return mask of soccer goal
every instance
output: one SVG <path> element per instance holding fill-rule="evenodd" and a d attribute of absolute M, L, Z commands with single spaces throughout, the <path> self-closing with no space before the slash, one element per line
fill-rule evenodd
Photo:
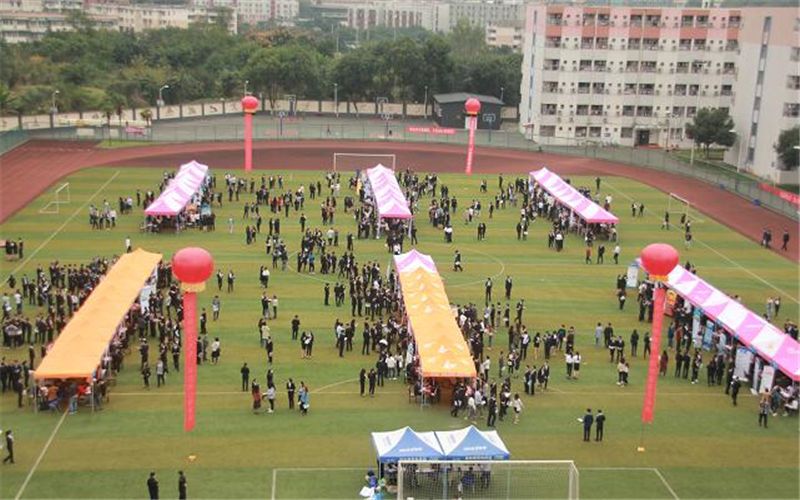
<path fill-rule="evenodd" d="M 667 212 L 675 218 L 675 223 L 682 219 L 693 222 L 694 223 L 703 221 L 697 216 L 696 211 L 693 211 L 691 202 L 680 196 L 674 193 L 669 193 L 668 198 L 668 203 Z"/>
<path fill-rule="evenodd" d="M 573 461 L 528 461 L 522 460 L 500 461 L 465 460 L 467 461 L 402 461 L 398 463 L 397 480 L 397 500 L 420 499 L 482 498 L 503 499 L 579 499 L 579 472 Z"/>
<path fill-rule="evenodd" d="M 362 171 L 375 166 L 381 164 L 394 171 L 396 167 L 396 154 L 376 154 L 354 153 L 334 153 L 333 158 L 333 170 L 336 172 L 361 170 Z"/>
<path fill-rule="evenodd" d="M 39 210 L 39 213 L 46 214 L 58 214 L 60 210 L 60 205 L 70 203 L 70 185 L 68 182 L 62 184 L 57 188 L 55 189 L 52 200 Z"/>

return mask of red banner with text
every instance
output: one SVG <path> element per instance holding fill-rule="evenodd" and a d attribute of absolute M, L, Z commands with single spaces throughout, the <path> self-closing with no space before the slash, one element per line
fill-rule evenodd
<path fill-rule="evenodd" d="M 457 129 L 451 128 L 432 127 L 424 126 L 408 126 L 405 130 L 409 133 L 421 134 L 436 135 L 455 135 Z"/>
<path fill-rule="evenodd" d="M 799 208 L 800 208 L 800 195 L 780 189 L 765 183 L 761 182 L 759 184 L 760 188 L 765 191 L 775 195 L 788 202 L 793 204 Z"/>

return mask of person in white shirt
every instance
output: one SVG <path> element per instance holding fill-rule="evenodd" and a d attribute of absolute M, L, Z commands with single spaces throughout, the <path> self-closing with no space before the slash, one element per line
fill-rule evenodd
<path fill-rule="evenodd" d="M 618 264 L 619 262 L 620 247 L 617 243 L 617 245 L 615 245 L 613 252 L 613 257 L 615 264 Z"/>
<path fill-rule="evenodd" d="M 221 348 L 220 340 L 217 336 L 213 342 L 212 341 L 211 348 L 212 364 L 218 364 Z"/>

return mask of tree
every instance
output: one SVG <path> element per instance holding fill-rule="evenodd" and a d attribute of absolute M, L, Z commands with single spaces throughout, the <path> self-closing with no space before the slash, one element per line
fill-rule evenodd
<path fill-rule="evenodd" d="M 716 108 L 703 108 L 698 111 L 692 122 L 686 125 L 686 131 L 688 136 L 694 140 L 695 144 L 702 145 L 707 159 L 709 154 L 709 149 L 712 144 L 729 147 L 735 143 L 736 135 L 732 130 L 734 126 L 733 120 L 729 115 L 727 110 Z"/>
<path fill-rule="evenodd" d="M 246 65 L 245 74 L 248 80 L 253 84 L 253 88 L 258 91 L 264 90 L 270 103 L 270 107 L 274 109 L 276 99 L 277 100 L 281 78 L 281 64 L 276 49 L 268 48 L 263 48 L 256 51 L 248 60 Z"/>
<path fill-rule="evenodd" d="M 334 82 L 338 83 L 339 95 L 352 102 L 358 114 L 357 102 L 365 100 L 372 90 L 373 75 L 377 69 L 374 55 L 368 48 L 360 47 L 344 55 L 336 60 L 332 73 Z"/>
<path fill-rule="evenodd" d="M 796 126 L 782 131 L 779 136 L 775 149 L 781 162 L 781 167 L 786 170 L 796 170 L 800 164 L 800 135 L 800 126 Z"/>
<path fill-rule="evenodd" d="M 485 41 L 485 34 L 484 30 L 481 26 L 473 25 L 465 18 L 460 18 L 449 34 L 448 39 L 454 55 L 458 59 L 469 59 L 487 51 L 488 46 Z"/>

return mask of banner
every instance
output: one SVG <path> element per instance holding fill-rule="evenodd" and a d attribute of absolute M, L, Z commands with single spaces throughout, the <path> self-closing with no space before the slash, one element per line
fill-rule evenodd
<path fill-rule="evenodd" d="M 472 169 L 474 153 L 474 147 L 475 131 L 477 124 L 477 116 L 469 116 L 469 127 L 468 144 L 466 166 L 465 173 L 468 175 L 472 173 Z"/>
<path fill-rule="evenodd" d="M 753 357 L 753 352 L 744 347 L 740 347 L 737 351 L 735 361 L 735 366 L 734 375 L 743 380 L 747 380 L 750 368 Z"/>
<path fill-rule="evenodd" d="M 716 326 L 714 322 L 709 320 L 705 326 L 705 331 L 703 335 L 702 342 L 702 348 L 707 351 L 711 349 L 712 344 L 715 333 L 715 328 Z"/>
<path fill-rule="evenodd" d="M 756 394 L 759 386 L 760 376 L 761 376 L 762 368 L 763 363 L 761 359 L 757 357 L 755 360 L 753 375 L 753 378 L 751 386 L 751 393 Z"/>
<path fill-rule="evenodd" d="M 626 288 L 638 288 L 638 282 L 639 266 L 636 261 L 628 266 L 627 270 L 626 281 Z"/>
<path fill-rule="evenodd" d="M 423 134 L 436 135 L 456 135 L 456 129 L 452 128 L 433 127 L 423 126 L 409 126 L 404 130 L 409 133 Z"/>
<path fill-rule="evenodd" d="M 775 195 L 784 200 L 795 205 L 800 209 L 800 196 L 794 193 L 783 190 L 762 182 L 759 183 L 759 188 L 765 191 Z"/>
<path fill-rule="evenodd" d="M 761 382 L 759 388 L 759 393 L 763 393 L 767 390 L 771 390 L 773 384 L 775 373 L 775 369 L 772 365 L 768 365 L 763 368 L 761 375 Z"/>

